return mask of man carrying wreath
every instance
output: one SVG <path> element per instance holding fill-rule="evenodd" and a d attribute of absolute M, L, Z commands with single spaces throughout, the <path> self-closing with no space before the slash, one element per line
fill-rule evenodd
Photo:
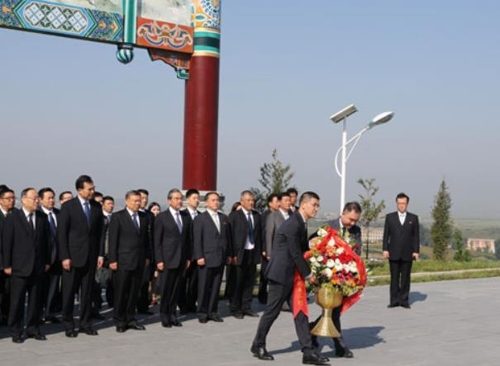
<path fill-rule="evenodd" d="M 299 209 L 279 227 L 276 234 L 272 252 L 266 275 L 269 283 L 269 289 L 267 305 L 258 327 L 251 349 L 254 356 L 262 360 L 271 360 L 275 358 L 266 351 L 266 337 L 275 319 L 279 316 L 282 305 L 291 295 L 294 285 L 294 276 L 297 271 L 298 276 L 312 283 L 316 283 L 316 278 L 311 272 L 308 264 L 303 255 L 301 248 L 307 241 L 307 230 L 306 223 L 308 219 L 316 216 L 319 208 L 319 196 L 313 192 L 304 192 L 300 198 Z M 313 346 L 309 329 L 307 310 L 307 303 L 305 303 L 305 310 L 293 309 L 295 315 L 294 319 L 296 331 L 303 354 L 303 364 L 323 365 L 329 361 L 327 357 L 321 356 Z"/>

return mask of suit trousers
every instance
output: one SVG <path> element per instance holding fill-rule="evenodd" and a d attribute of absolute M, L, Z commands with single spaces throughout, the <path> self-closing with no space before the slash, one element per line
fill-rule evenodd
<path fill-rule="evenodd" d="M 192 261 L 188 269 L 180 277 L 178 285 L 179 289 L 178 294 L 179 292 L 178 304 L 181 311 L 186 312 L 195 312 L 196 310 L 197 293 L 198 279 L 198 271 L 196 261 Z"/>
<path fill-rule="evenodd" d="M 268 264 L 268 262 L 266 259 L 262 259 L 261 266 L 260 275 L 260 279 L 258 297 L 259 302 L 263 304 L 266 304 L 268 295 L 267 291 L 268 283 L 267 278 L 265 275 Z"/>
<path fill-rule="evenodd" d="M 406 260 L 389 260 L 390 268 L 391 281 L 390 286 L 390 304 L 400 304 L 404 305 L 409 304 L 409 298 L 411 275 L 412 261 L 404 261 Z"/>
<path fill-rule="evenodd" d="M 138 290 L 139 296 L 137 302 L 137 310 L 141 313 L 145 313 L 149 311 L 150 298 L 149 295 L 149 289 L 150 283 L 153 277 L 154 271 L 153 267 L 151 262 L 149 265 L 144 267 L 143 271 L 140 285 Z"/>
<path fill-rule="evenodd" d="M 282 285 L 269 279 L 269 284 L 268 301 L 264 313 L 260 319 L 256 335 L 253 342 L 253 345 L 259 347 L 265 347 L 267 335 L 272 325 L 279 315 L 282 307 L 285 301 L 290 298 L 294 284 L 286 285 Z M 302 352 L 306 355 L 311 355 L 314 351 L 312 344 L 311 336 L 309 327 L 308 318 L 306 315 L 301 312 L 294 319 L 295 328 L 301 347 Z"/>
<path fill-rule="evenodd" d="M 198 266 L 198 296 L 197 313 L 199 319 L 206 319 L 218 315 L 218 301 L 224 265 L 217 267 L 206 268 L 208 266 Z"/>
<path fill-rule="evenodd" d="M 139 292 L 138 292 L 141 282 L 143 271 L 143 267 L 139 267 L 134 270 L 125 270 L 118 267 L 117 271 L 113 275 L 114 301 L 113 299 L 114 309 L 114 319 L 117 326 L 126 326 L 135 320 L 134 316 Z"/>
<path fill-rule="evenodd" d="M 4 272 L 2 268 L 0 271 L 0 325 L 4 320 L 6 325 L 9 315 L 10 301 L 10 276 L 7 276 Z"/>
<path fill-rule="evenodd" d="M 181 268 L 175 268 L 173 269 L 165 269 L 161 274 L 161 284 L 162 282 L 161 291 L 160 316 L 162 323 L 169 323 L 176 319 L 176 311 L 178 299 L 178 294 L 179 290 L 178 285 L 181 272 Z"/>
<path fill-rule="evenodd" d="M 42 276 L 33 274 L 27 277 L 20 277 L 13 275 L 10 279 L 11 286 L 10 299 L 10 310 L 8 323 L 11 328 L 12 336 L 21 336 L 23 329 L 22 320 L 24 315 L 26 296 L 26 292 L 28 295 L 28 307 L 26 320 L 27 332 L 29 334 L 34 334 L 38 333 L 39 329 L 41 313 L 41 302 Z"/>
<path fill-rule="evenodd" d="M 74 330 L 75 324 L 73 316 L 74 310 L 75 295 L 80 289 L 80 329 L 87 328 L 91 325 L 91 294 L 95 281 L 95 264 L 91 265 L 88 263 L 83 267 L 71 267 L 70 271 L 63 270 L 62 279 L 62 300 L 63 304 L 62 315 L 66 330 Z"/>
<path fill-rule="evenodd" d="M 42 305 L 44 309 L 43 317 L 48 318 L 53 317 L 55 313 L 61 306 L 61 288 L 60 284 L 61 280 L 61 265 L 59 262 L 55 262 L 50 268 L 49 271 L 44 274 L 43 279 L 42 301 Z"/>
<path fill-rule="evenodd" d="M 251 310 L 251 307 L 253 295 L 253 289 L 255 284 L 256 266 L 254 263 L 254 250 L 244 250 L 244 254 L 240 265 L 236 265 L 236 287 L 231 300 L 230 309 L 232 312 L 243 311 L 247 311 Z"/>

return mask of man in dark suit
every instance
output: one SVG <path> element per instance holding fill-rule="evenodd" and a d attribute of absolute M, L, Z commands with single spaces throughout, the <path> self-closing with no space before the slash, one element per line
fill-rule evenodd
<path fill-rule="evenodd" d="M 297 211 L 299 207 L 296 204 L 298 196 L 298 190 L 292 187 L 286 191 L 289 195 L 291 203 L 290 204 L 290 209 L 291 213 L 293 213 Z"/>
<path fill-rule="evenodd" d="M 191 230 L 189 241 L 189 251 L 188 256 L 190 263 L 188 267 L 179 280 L 179 298 L 178 302 L 181 314 L 194 313 L 196 312 L 197 291 L 198 281 L 198 270 L 196 261 L 194 257 L 193 238 L 193 223 L 195 218 L 201 213 L 197 210 L 199 203 L 199 191 L 196 189 L 189 189 L 186 193 L 186 207 L 185 212 L 190 222 Z"/>
<path fill-rule="evenodd" d="M 2 249 L 2 244 L 0 240 L 0 325 L 7 325 L 8 321 L 10 298 L 9 286 L 10 284 L 9 276 L 6 275 L 3 270 Z M 15 192 L 11 189 L 4 185 L 0 185 L 0 238 L 2 234 L 3 230 L 4 221 L 9 214 L 15 209 Z"/>
<path fill-rule="evenodd" d="M 65 202 L 61 209 L 58 228 L 59 256 L 62 262 L 63 273 L 62 277 L 63 317 L 67 337 L 73 338 L 77 336 L 73 315 L 75 294 L 80 290 L 80 326 L 79 331 L 91 335 L 98 335 L 97 331 L 91 327 L 91 293 L 96 271 L 103 263 L 105 233 L 103 229 L 103 217 L 102 208 L 100 204 L 91 199 L 96 188 L 90 176 L 82 175 L 76 181 L 77 197 Z"/>
<path fill-rule="evenodd" d="M 265 276 L 265 273 L 267 269 L 267 257 L 264 255 L 265 249 L 266 223 L 267 217 L 273 212 L 277 211 L 279 208 L 279 195 L 276 193 L 271 193 L 267 198 L 267 209 L 264 210 L 261 215 L 262 239 L 262 247 L 263 253 L 261 260 L 261 265 L 259 285 L 258 299 L 261 304 L 267 304 L 267 280 Z"/>
<path fill-rule="evenodd" d="M 125 198 L 126 208 L 113 214 L 109 226 L 109 267 L 114 273 L 113 277 L 114 283 L 114 317 L 117 332 L 122 333 L 128 329 L 145 330 L 143 325 L 138 324 L 134 316 L 139 293 L 138 291 L 142 278 L 144 267 L 150 262 L 151 256 L 149 225 L 149 215 L 139 211 L 142 197 L 138 191 L 133 190 L 127 192 Z"/>
<path fill-rule="evenodd" d="M 255 201 L 254 195 L 250 190 L 246 190 L 241 193 L 240 198 L 241 209 L 232 212 L 229 216 L 231 234 L 232 252 L 234 256 L 232 260 L 236 268 L 236 286 L 231 298 L 230 307 L 231 312 L 235 318 L 242 319 L 246 315 L 252 317 L 258 317 L 258 314 L 252 311 L 252 307 L 253 289 L 255 284 L 256 266 L 260 261 L 263 253 L 262 246 L 262 232 L 260 214 L 253 209 Z"/>
<path fill-rule="evenodd" d="M 183 196 L 180 190 L 176 189 L 171 189 L 167 194 L 168 206 L 167 210 L 161 213 L 155 218 L 154 231 L 154 246 L 157 268 L 161 275 L 162 291 L 160 309 L 160 316 L 163 327 L 170 328 L 174 326 L 178 327 L 182 326 L 177 317 L 176 312 L 179 290 L 178 285 L 179 279 L 183 272 L 189 265 L 189 259 L 188 255 L 189 251 L 191 231 L 191 221 L 188 215 L 185 211 L 181 211 Z"/>
<path fill-rule="evenodd" d="M 26 296 L 27 292 L 29 301 L 26 320 L 27 334 L 28 338 L 34 338 L 38 340 L 46 340 L 45 336 L 41 333 L 39 328 L 41 319 L 41 296 L 43 273 L 49 269 L 49 254 L 48 250 L 50 238 L 47 217 L 41 212 L 37 211 L 38 203 L 38 194 L 34 188 L 25 188 L 21 194 L 22 208 L 11 213 L 5 221 L 2 239 L 3 249 L 3 260 L 4 272 L 11 277 L 10 296 L 10 309 L 8 322 L 12 333 L 12 342 L 21 344 L 24 340 L 22 336 L 23 329 L 22 320 L 24 315 Z"/>
<path fill-rule="evenodd" d="M 340 236 L 349 244 L 359 256 L 361 253 L 362 241 L 361 228 L 356 225 L 359 220 L 362 210 L 360 204 L 357 202 L 347 202 L 344 207 L 341 216 L 337 219 L 327 222 L 327 225 L 338 231 Z M 340 357 L 351 358 L 353 357 L 353 353 L 346 345 L 342 336 L 337 338 L 333 338 L 336 356 Z M 333 309 L 332 314 L 332 319 L 335 327 L 340 334 L 341 332 L 341 325 L 340 318 L 342 307 L 341 305 Z M 318 347 L 317 336 L 312 336 L 314 346 Z M 311 329 L 315 326 L 320 319 L 319 316 L 311 325 Z"/>
<path fill-rule="evenodd" d="M 207 193 L 205 197 L 206 211 L 196 217 L 193 224 L 194 250 L 194 256 L 197 262 L 198 268 L 198 295 L 197 314 L 200 323 L 205 323 L 209 320 L 217 322 L 222 322 L 223 320 L 218 313 L 218 300 L 224 266 L 225 263 L 230 263 L 232 255 L 231 250 L 229 221 L 227 216 L 219 212 L 220 200 L 220 195 L 216 192 L 212 191 Z"/>
<path fill-rule="evenodd" d="M 409 197 L 403 193 L 399 193 L 396 198 L 398 211 L 391 213 L 386 216 L 383 238 L 383 254 L 384 258 L 389 259 L 391 277 L 390 292 L 390 302 L 388 306 L 390 308 L 401 306 L 408 309 L 410 308 L 409 299 L 411 269 L 412 265 L 412 260 L 418 260 L 419 256 L 420 241 L 419 232 L 419 220 L 417 215 L 407 212 L 407 208 L 409 201 Z"/>
<path fill-rule="evenodd" d="M 306 224 L 307 220 L 316 216 L 319 208 L 319 196 L 313 192 L 304 192 L 300 199 L 299 210 L 281 225 L 276 233 L 276 237 L 267 272 L 267 276 L 269 283 L 268 303 L 259 324 L 251 349 L 254 356 L 262 360 L 271 360 L 275 358 L 266 351 L 266 337 L 274 321 L 279 315 L 282 305 L 291 295 L 293 288 L 295 271 L 299 272 L 300 276 L 313 283 L 317 281 L 312 274 L 308 264 L 304 258 L 301 248 L 307 240 L 307 229 Z M 303 354 L 303 363 L 321 365 L 328 362 L 328 358 L 320 355 L 313 347 L 309 328 L 308 317 L 300 310 L 294 320 L 297 333 Z"/>
<path fill-rule="evenodd" d="M 49 249 L 49 260 L 50 268 L 45 275 L 43 281 L 42 301 L 43 311 L 43 322 L 59 323 L 59 321 L 55 316 L 56 309 L 61 309 L 61 293 L 60 284 L 62 271 L 61 264 L 58 258 L 57 247 L 57 226 L 60 210 L 54 207 L 55 203 L 55 193 L 50 187 L 46 187 L 39 190 L 38 194 L 40 201 L 39 211 L 44 213 L 47 217 L 49 225 L 50 242 Z"/>

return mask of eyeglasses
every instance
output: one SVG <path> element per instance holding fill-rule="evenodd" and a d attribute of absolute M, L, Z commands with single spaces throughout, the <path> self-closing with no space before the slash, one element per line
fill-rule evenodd
<path fill-rule="evenodd" d="M 14 196 L 6 196 L 8 197 L 3 197 L 0 199 L 5 200 L 11 201 L 15 200 L 15 197 Z"/>
<path fill-rule="evenodd" d="M 29 199 L 33 201 L 38 201 L 39 199 L 39 197 L 30 197 L 27 196 L 23 198 Z"/>

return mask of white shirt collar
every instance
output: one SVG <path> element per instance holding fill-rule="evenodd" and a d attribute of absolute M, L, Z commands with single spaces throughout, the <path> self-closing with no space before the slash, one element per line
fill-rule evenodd
<path fill-rule="evenodd" d="M 170 206 L 169 205 L 169 210 L 173 217 L 175 217 L 178 212 L 179 214 L 179 211 L 174 209 Z"/>
<path fill-rule="evenodd" d="M 26 218 L 28 218 L 28 217 L 30 214 L 28 211 L 27 212 L 23 206 L 22 209 L 22 210 Z"/>
<path fill-rule="evenodd" d="M 82 206 L 84 206 L 85 202 L 89 202 L 88 200 L 84 200 L 83 198 L 78 195 L 77 196 Z"/>
<path fill-rule="evenodd" d="M 53 210 L 50 210 L 44 207 L 45 206 L 40 206 L 43 212 L 48 215 L 49 213 L 53 213 Z"/>
<path fill-rule="evenodd" d="M 126 208 L 127 211 L 131 217 L 135 214 L 138 214 L 138 212 L 135 213 L 132 211 L 127 207 Z"/>

